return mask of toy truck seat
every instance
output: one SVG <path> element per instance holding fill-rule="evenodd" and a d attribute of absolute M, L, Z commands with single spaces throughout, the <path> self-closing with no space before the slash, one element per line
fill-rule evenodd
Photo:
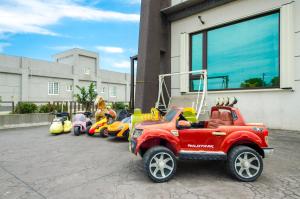
<path fill-rule="evenodd" d="M 213 111 L 212 110 L 211 117 L 208 122 L 207 127 L 208 128 L 217 128 L 221 122 L 220 115 L 221 115 L 219 111 L 217 110 Z"/>
<path fill-rule="evenodd" d="M 223 125 L 227 125 L 225 126 L 233 125 L 233 121 L 231 113 L 227 111 L 223 111 L 224 112 L 221 112 L 220 116 L 222 126 Z"/>
<path fill-rule="evenodd" d="M 229 125 L 233 125 L 233 120 L 230 112 L 228 111 L 223 111 L 221 112 L 217 110 L 213 110 L 215 111 L 212 111 L 211 117 L 209 121 L 208 120 L 207 128 L 217 128 L 222 125 L 229 126 Z"/>

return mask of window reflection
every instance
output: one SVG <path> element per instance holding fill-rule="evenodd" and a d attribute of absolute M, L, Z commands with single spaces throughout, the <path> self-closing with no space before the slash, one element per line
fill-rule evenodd
<path fill-rule="evenodd" d="M 207 31 L 207 43 L 207 56 L 208 88 L 209 90 L 249 88 L 260 88 L 279 87 L 279 13 L 274 13 L 268 15 L 211 30 Z M 202 68 L 202 33 L 192 35 L 192 70 L 196 70 Z M 198 83 L 196 79 L 191 82 L 191 90 L 196 90 Z M 200 45 L 199 39 L 201 37 L 201 43 Z"/>
<path fill-rule="evenodd" d="M 192 71 L 197 70 L 201 70 L 203 68 L 202 59 L 203 40 L 203 34 L 201 33 L 198 34 L 193 36 L 192 39 Z"/>

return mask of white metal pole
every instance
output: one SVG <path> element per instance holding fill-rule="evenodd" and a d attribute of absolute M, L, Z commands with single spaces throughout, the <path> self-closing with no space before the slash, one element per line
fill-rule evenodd
<path fill-rule="evenodd" d="M 197 115 L 197 119 L 199 119 L 200 114 L 203 107 L 204 101 L 206 97 L 207 93 L 207 74 L 205 70 L 204 73 L 203 92 L 201 101 L 198 111 Z"/>
<path fill-rule="evenodd" d="M 200 74 L 200 76 L 199 83 L 197 96 L 195 109 L 197 110 L 195 111 L 198 111 L 198 107 L 200 95 L 200 91 L 202 82 L 201 79 L 202 81 L 201 76 Z"/>
<path fill-rule="evenodd" d="M 159 77 L 159 90 L 157 100 L 155 107 L 156 108 L 160 107 L 159 106 L 161 91 L 161 80 L 162 76 L 160 74 Z"/>

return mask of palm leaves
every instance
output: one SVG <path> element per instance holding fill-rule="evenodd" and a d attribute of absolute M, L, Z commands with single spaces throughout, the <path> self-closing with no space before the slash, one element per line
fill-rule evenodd
<path fill-rule="evenodd" d="M 87 99 L 88 97 L 88 101 L 91 105 L 93 103 L 97 96 L 96 87 L 95 83 L 91 83 L 88 88 L 88 94 Z"/>
<path fill-rule="evenodd" d="M 75 97 L 77 102 L 83 104 L 83 105 L 86 109 L 90 111 L 91 107 L 91 106 L 93 103 L 93 102 L 97 96 L 96 87 L 95 83 L 91 83 L 86 90 L 86 87 L 81 87 L 77 85 L 76 86 L 76 87 L 79 91 L 79 93 L 78 93 L 73 96 Z"/>

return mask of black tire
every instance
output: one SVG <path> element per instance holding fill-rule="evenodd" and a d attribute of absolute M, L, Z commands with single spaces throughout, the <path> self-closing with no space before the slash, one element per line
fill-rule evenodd
<path fill-rule="evenodd" d="M 89 131 L 91 127 L 91 125 L 88 125 L 86 128 L 86 129 L 85 133 L 89 135 Z"/>
<path fill-rule="evenodd" d="M 107 126 L 106 128 L 102 128 L 99 133 L 100 133 L 100 136 L 103 137 L 108 137 L 108 134 L 104 132 L 107 130 Z"/>
<path fill-rule="evenodd" d="M 90 122 L 87 122 L 86 126 L 92 126 L 92 122 L 88 121 Z"/>
<path fill-rule="evenodd" d="M 123 136 L 124 134 L 124 139 L 128 140 L 129 138 L 129 129 L 128 129 L 124 132 Z"/>
<path fill-rule="evenodd" d="M 77 127 L 74 127 L 74 134 L 75 136 L 79 136 L 80 135 L 80 131 L 81 131 L 79 126 L 75 126 Z"/>
<path fill-rule="evenodd" d="M 162 146 L 157 146 L 152 148 L 151 148 L 145 153 L 143 157 L 144 167 L 145 171 L 150 179 L 155 182 L 160 183 L 169 181 L 175 174 L 176 173 L 177 165 L 177 160 L 173 152 L 167 148 Z M 160 167 L 155 158 L 157 158 L 160 154 L 160 160 L 167 158 L 165 159 L 166 161 L 169 157 L 171 159 L 163 163 L 163 169 L 159 168 Z M 168 166 L 173 169 L 166 168 L 164 167 Z M 162 159 L 161 159 L 161 155 L 163 155 Z M 151 165 L 157 165 L 153 167 Z M 164 174 L 166 176 L 163 176 L 163 172 Z M 155 176 L 155 172 L 156 170 L 156 174 Z M 159 171 L 160 175 L 158 173 Z"/>
<path fill-rule="evenodd" d="M 261 155 L 255 150 L 249 147 L 245 146 L 238 146 L 236 147 L 235 147 L 229 152 L 227 162 L 227 169 L 231 176 L 241 181 L 246 182 L 250 182 L 254 181 L 261 175 L 263 168 L 263 163 Z"/>

